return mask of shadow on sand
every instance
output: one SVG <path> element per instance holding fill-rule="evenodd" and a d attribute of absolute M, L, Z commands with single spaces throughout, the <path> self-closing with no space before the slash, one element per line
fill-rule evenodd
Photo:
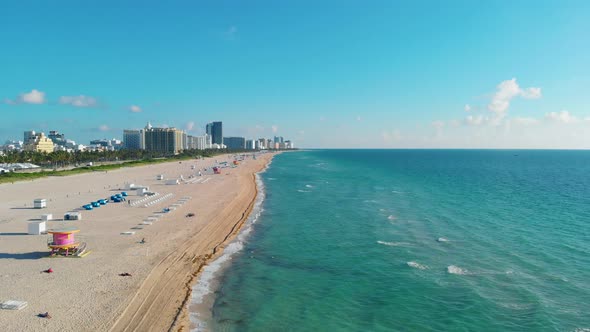
<path fill-rule="evenodd" d="M 49 252 L 47 251 L 42 251 L 44 252 L 40 252 L 18 253 L 0 253 L 0 259 L 8 259 L 27 260 L 32 260 L 44 258 L 49 256 Z"/>
<path fill-rule="evenodd" d="M 16 233 L 6 233 L 2 232 L 1 234 L 0 232 L 0 236 L 13 236 L 26 235 L 30 235 L 27 233 L 22 232 Z"/>
<path fill-rule="evenodd" d="M 37 208 L 32 207 L 13 207 L 10 209 L 21 209 L 30 210 L 28 209 L 33 210 Z"/>

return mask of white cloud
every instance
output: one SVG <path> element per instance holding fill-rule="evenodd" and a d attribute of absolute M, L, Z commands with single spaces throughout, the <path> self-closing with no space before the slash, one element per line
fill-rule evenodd
<path fill-rule="evenodd" d="M 495 113 L 498 118 L 503 118 L 510 107 L 510 103 L 513 98 L 520 96 L 527 99 L 536 99 L 541 97 L 541 88 L 530 87 L 532 88 L 521 89 L 516 81 L 516 77 L 512 79 L 503 81 L 499 84 L 488 107 L 489 110 Z"/>
<path fill-rule="evenodd" d="M 530 99 L 537 99 L 541 97 L 542 96 L 541 92 L 541 88 L 538 88 L 532 87 L 521 91 L 521 95 L 523 98 Z"/>
<path fill-rule="evenodd" d="M 142 111 L 141 107 L 140 107 L 136 105 L 132 105 L 129 107 L 129 111 L 134 112 L 132 113 L 137 113 L 142 112 Z"/>
<path fill-rule="evenodd" d="M 273 133 L 277 133 L 278 131 L 278 127 L 277 125 L 273 125 L 271 126 L 272 130 Z"/>
<path fill-rule="evenodd" d="M 70 105 L 76 107 L 95 107 L 99 104 L 95 98 L 88 96 L 80 95 L 78 96 L 61 96 L 59 100 L 59 103 L 65 105 Z"/>
<path fill-rule="evenodd" d="M 99 131 L 106 132 L 104 131 L 108 131 L 111 129 L 108 126 L 103 124 L 104 125 L 100 125 L 98 128 Z"/>
<path fill-rule="evenodd" d="M 42 104 L 46 102 L 45 93 L 41 91 L 34 89 L 27 93 L 22 93 L 17 97 L 13 100 L 9 99 L 5 99 L 5 103 L 13 105 L 18 104 Z"/>
<path fill-rule="evenodd" d="M 188 121 L 190 122 L 187 122 L 185 126 L 185 130 L 190 131 L 192 131 L 195 125 L 196 124 L 192 121 Z"/>
<path fill-rule="evenodd" d="M 559 112 L 553 112 L 547 113 L 545 114 L 545 118 L 551 121 L 568 124 L 577 122 L 578 120 L 575 116 L 571 115 L 568 111 L 564 110 L 563 110 Z"/>
<path fill-rule="evenodd" d="M 472 107 L 468 104 L 467 103 L 464 107 L 464 110 L 467 112 L 471 111 Z"/>
<path fill-rule="evenodd" d="M 465 122 L 467 125 L 474 126 L 479 126 L 483 124 L 488 122 L 489 119 L 488 118 L 481 115 L 473 116 L 474 115 L 470 115 L 465 118 Z"/>

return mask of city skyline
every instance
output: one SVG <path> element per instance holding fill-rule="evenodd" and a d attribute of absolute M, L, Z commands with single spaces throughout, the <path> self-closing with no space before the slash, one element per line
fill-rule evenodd
<path fill-rule="evenodd" d="M 57 130 L 50 130 L 47 136 L 44 131 L 28 130 L 23 131 L 22 140 L 16 139 L 9 139 L 4 144 L 0 144 L 0 155 L 7 152 L 35 151 L 48 153 L 56 151 L 74 152 L 79 151 L 98 151 L 127 149 L 132 150 L 143 150 L 174 155 L 189 150 L 225 149 L 234 150 L 243 149 L 247 150 L 286 149 L 294 149 L 294 142 L 289 139 L 285 140 L 283 136 L 273 136 L 275 138 L 231 136 L 223 136 L 223 121 L 214 121 L 206 125 L 206 132 L 199 135 L 191 135 L 184 130 L 172 127 L 155 127 L 149 122 L 141 129 L 123 129 L 121 139 L 117 137 L 109 138 L 95 138 L 91 140 L 89 145 L 81 144 L 64 133 Z"/>
<path fill-rule="evenodd" d="M 301 148 L 590 148 L 590 109 L 585 97 L 590 85 L 589 46 L 581 43 L 590 27 L 590 3 L 581 0 L 564 3 L 523 1 L 507 6 L 501 2 L 473 3 L 460 1 L 411 3 L 379 0 L 359 7 L 350 2 L 304 2 L 279 4 L 270 1 L 160 4 L 143 5 L 141 15 L 136 14 L 137 3 L 102 2 L 98 5 L 67 1 L 58 3 L 40 3 L 33 7 L 18 3 L 2 5 L 11 15 L 0 22 L 0 34 L 7 46 L 0 55 L 4 80 L 0 81 L 0 140 L 14 139 L 29 129 L 48 131 L 57 127 L 82 141 L 117 135 L 134 124 L 152 121 L 153 125 L 175 127 L 197 135 L 205 130 L 205 124 L 218 119 L 231 119 L 226 131 L 233 136 L 270 137 L 278 134 L 293 138 Z"/>

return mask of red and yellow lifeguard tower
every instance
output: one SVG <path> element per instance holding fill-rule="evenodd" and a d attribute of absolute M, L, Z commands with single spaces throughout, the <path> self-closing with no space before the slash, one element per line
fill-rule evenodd
<path fill-rule="evenodd" d="M 72 228 L 66 228 L 68 229 L 51 230 L 46 233 L 53 235 L 48 240 L 48 246 L 51 250 L 51 256 L 55 256 L 59 255 L 68 256 L 73 255 L 81 257 L 85 254 L 86 248 L 86 243 L 77 241 L 75 238 L 74 234 L 78 233 L 80 229 Z"/>

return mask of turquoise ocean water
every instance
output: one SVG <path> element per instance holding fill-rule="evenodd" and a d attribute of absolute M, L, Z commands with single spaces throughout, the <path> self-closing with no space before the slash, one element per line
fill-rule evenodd
<path fill-rule="evenodd" d="M 319 150 L 280 154 L 261 177 L 266 195 L 255 224 L 248 228 L 228 266 L 216 277 L 219 282 L 212 296 L 212 315 L 204 324 L 212 331 L 590 331 L 590 151 L 372 150 Z"/>

